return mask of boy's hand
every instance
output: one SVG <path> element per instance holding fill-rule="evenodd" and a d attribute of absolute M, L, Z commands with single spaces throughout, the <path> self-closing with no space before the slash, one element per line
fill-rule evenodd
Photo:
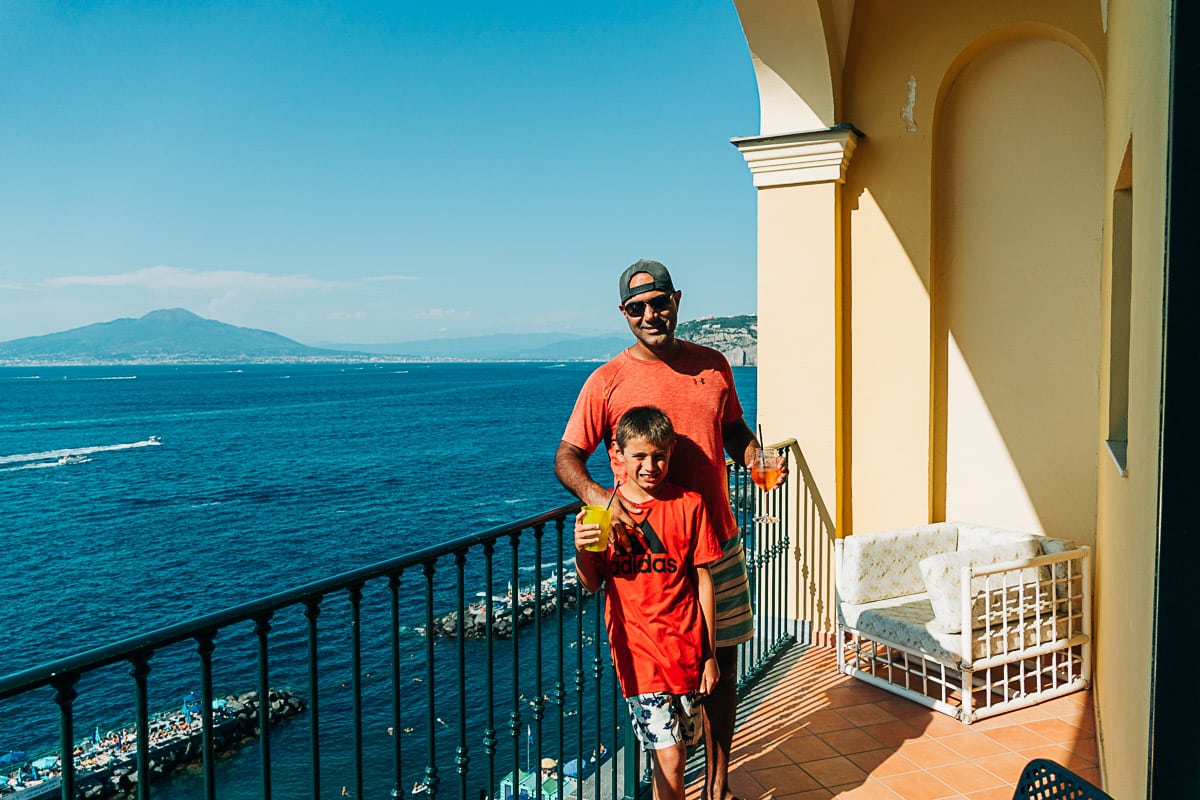
<path fill-rule="evenodd" d="M 708 696 L 716 686 L 720 676 L 720 670 L 717 664 L 715 657 L 710 656 L 706 658 L 701 672 L 698 693 L 702 696 Z"/>
<path fill-rule="evenodd" d="M 587 547 L 598 545 L 602 539 L 600 525 L 593 523 L 583 524 L 583 511 L 581 510 L 575 518 L 575 533 L 574 540 L 577 553 L 586 552 L 594 556 L 600 555 L 600 551 L 588 551 Z"/>
<path fill-rule="evenodd" d="M 589 504 L 602 506 L 608 504 L 611 512 L 612 526 L 610 533 L 610 545 L 614 551 L 619 554 L 629 553 L 629 549 L 630 533 L 637 530 L 636 522 L 630 513 L 629 508 L 640 511 L 640 507 L 625 498 L 618 492 L 613 494 L 610 488 L 584 501 Z"/>

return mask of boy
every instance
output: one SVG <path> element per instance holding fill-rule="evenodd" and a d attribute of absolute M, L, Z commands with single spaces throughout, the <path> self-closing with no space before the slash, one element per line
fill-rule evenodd
<path fill-rule="evenodd" d="M 626 552 L 586 550 L 603 540 L 598 524 L 582 524 L 582 511 L 575 525 L 576 571 L 581 584 L 593 593 L 606 583 L 606 624 L 614 664 L 638 738 L 645 749 L 655 751 L 653 782 L 655 800 L 683 800 L 686 745 L 696 743 L 703 729 L 698 700 L 709 693 L 720 677 L 715 656 L 715 605 L 712 581 L 707 565 L 720 559 L 723 552 L 707 516 L 702 496 L 666 482 L 665 478 L 676 439 L 670 420 L 659 408 L 644 406 L 631 409 L 620 418 L 615 430 L 615 445 L 627 479 L 616 488 L 636 524 Z"/>

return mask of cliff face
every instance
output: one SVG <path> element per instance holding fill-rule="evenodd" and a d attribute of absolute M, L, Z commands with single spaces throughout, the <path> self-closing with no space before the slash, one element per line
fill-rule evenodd
<path fill-rule="evenodd" d="M 732 366 L 757 366 L 757 315 L 742 315 L 732 317 L 716 317 L 704 318 L 679 323 L 676 334 L 679 338 L 716 349 L 724 354 Z"/>

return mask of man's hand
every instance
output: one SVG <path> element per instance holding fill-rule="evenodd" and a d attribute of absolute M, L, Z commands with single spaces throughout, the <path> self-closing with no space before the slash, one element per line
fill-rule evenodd
<path fill-rule="evenodd" d="M 790 459 L 787 455 L 787 450 L 783 449 L 779 451 L 785 456 L 782 460 L 782 467 L 778 477 L 772 486 L 768 487 L 768 491 L 774 489 L 783 484 L 790 474 L 789 464 Z M 746 468 L 750 468 L 752 464 L 760 458 L 761 447 L 756 441 L 753 446 L 753 453 L 748 451 L 747 455 Z"/>
<path fill-rule="evenodd" d="M 618 553 L 627 553 L 630 549 L 629 543 L 631 534 L 636 528 L 636 523 L 629 510 L 631 508 L 639 511 L 639 507 L 622 497 L 618 491 L 612 498 L 610 509 L 612 513 L 612 541 L 614 551 Z M 601 505 L 608 502 L 607 495 Z"/>
<path fill-rule="evenodd" d="M 638 507 L 624 500 L 619 494 L 612 495 L 612 488 L 606 489 L 592 479 L 587 470 L 587 461 L 589 453 L 565 441 L 561 441 L 555 455 L 555 472 L 562 485 L 587 505 L 603 506 L 609 503 L 609 497 L 612 496 L 613 547 L 616 553 L 625 553 L 629 551 L 629 534 L 637 526 L 628 509 Z"/>

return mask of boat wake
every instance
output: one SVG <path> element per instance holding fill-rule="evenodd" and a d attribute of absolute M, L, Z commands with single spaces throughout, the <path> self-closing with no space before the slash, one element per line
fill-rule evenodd
<path fill-rule="evenodd" d="M 127 450 L 158 446 L 162 444 L 158 436 L 151 436 L 146 439 L 134 442 L 73 448 L 66 448 L 39 452 L 8 455 L 0 455 L 0 465 L 23 465 L 27 467 L 39 467 L 62 466 L 86 461 L 91 454 L 103 452 Z"/>

